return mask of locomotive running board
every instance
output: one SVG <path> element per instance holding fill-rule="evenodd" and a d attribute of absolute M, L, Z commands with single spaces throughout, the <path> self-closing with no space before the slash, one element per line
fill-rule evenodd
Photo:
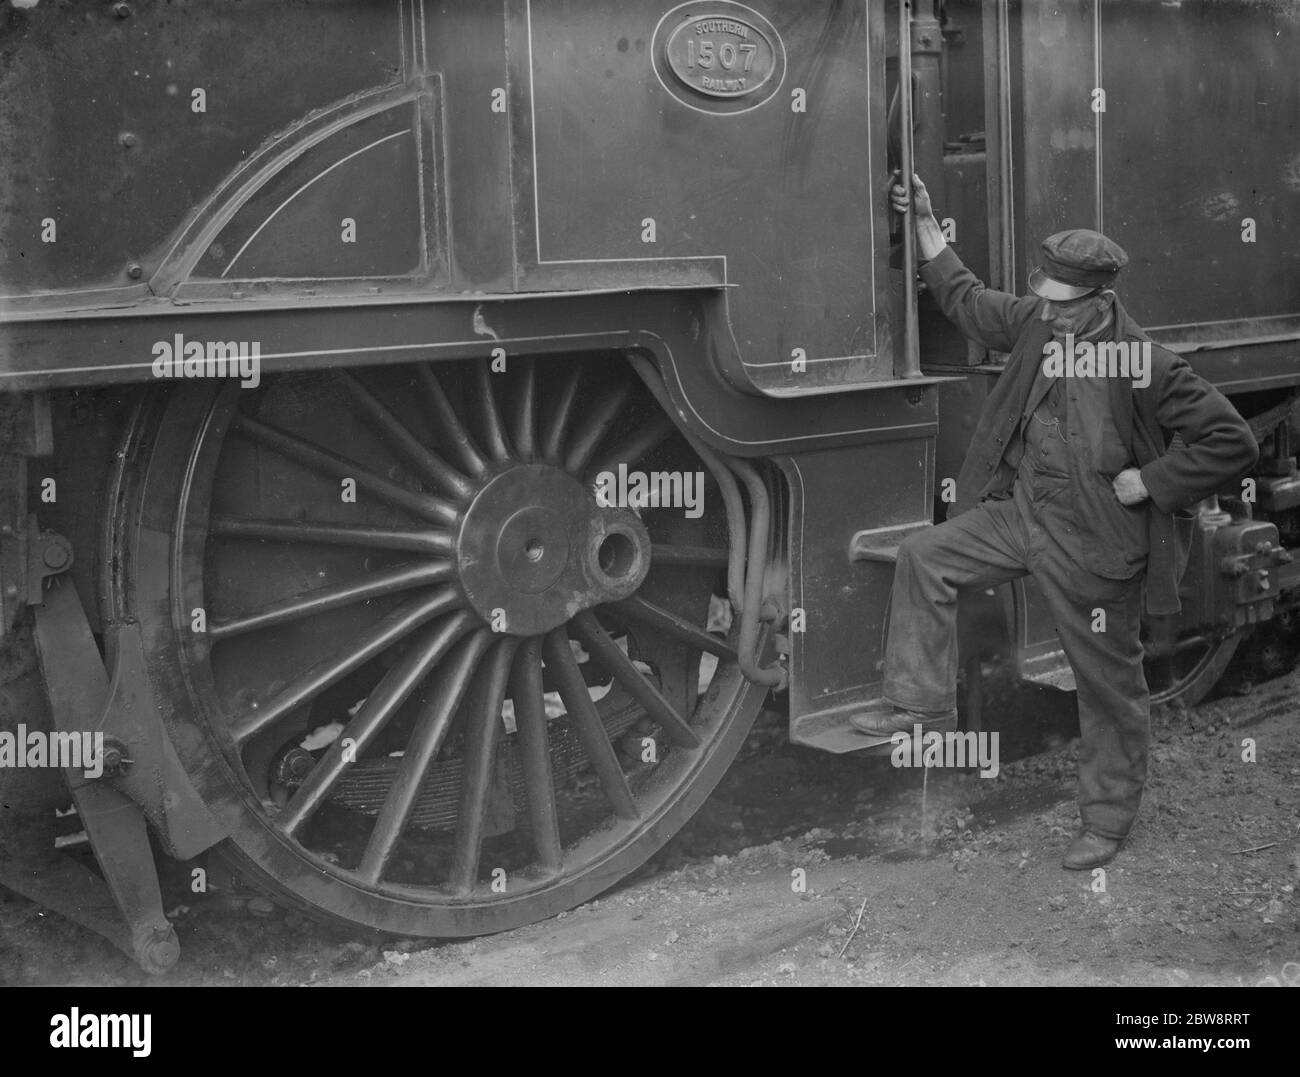
<path fill-rule="evenodd" d="M 837 754 L 860 753 L 881 755 L 891 753 L 895 746 L 894 737 L 874 737 L 861 732 L 851 725 L 850 718 L 854 715 L 881 709 L 892 709 L 881 695 L 867 698 L 791 719 L 789 737 L 791 743 Z M 965 713 L 963 731 L 979 733 L 982 729 L 982 701 L 983 683 L 982 668 L 977 656 L 966 660 Z"/>
<path fill-rule="evenodd" d="M 35 608 L 35 643 L 55 730 L 73 734 L 102 733 L 106 747 L 115 742 L 130 767 L 117 776 L 87 779 L 82 771 L 65 768 L 63 773 L 104 878 L 100 878 L 66 858 L 36 885 L 43 891 L 39 900 L 110 940 L 150 972 L 163 972 L 179 959 L 179 943 L 164 910 L 146 818 L 150 819 L 172 855 L 191 856 L 225 837 L 190 784 L 162 728 L 144 668 L 138 626 L 133 622 L 114 626 L 114 674 L 110 682 L 72 579 L 56 578 L 42 605 Z M 111 904 L 121 913 L 122 923 L 115 923 L 104 913 Z M 56 902 L 45 891 L 70 885 Z"/>
<path fill-rule="evenodd" d="M 859 752 L 882 754 L 891 750 L 893 745 L 890 739 L 873 737 L 859 732 L 849 722 L 850 716 L 885 706 L 882 698 L 878 698 L 856 702 L 794 719 L 790 723 L 789 739 L 792 743 L 836 754 Z"/>

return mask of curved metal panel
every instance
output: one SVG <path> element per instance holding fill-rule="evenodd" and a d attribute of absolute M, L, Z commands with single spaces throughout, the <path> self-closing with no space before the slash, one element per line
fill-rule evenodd
<path fill-rule="evenodd" d="M 435 76 L 411 84 L 364 93 L 311 116 L 261 148 L 219 186 L 197 211 L 149 282 L 155 294 L 179 293 L 191 298 L 231 293 L 230 287 L 214 289 L 202 281 L 279 280 L 307 281 L 429 275 L 445 267 L 436 131 L 440 83 Z M 361 220 L 367 220 L 374 233 L 361 243 Z M 354 223 L 353 242 L 348 241 L 346 221 Z"/>
<path fill-rule="evenodd" d="M 325 279 L 395 276 L 419 273 L 423 260 L 418 132 L 413 108 L 403 105 L 358 122 L 283 168 L 246 202 L 200 259 L 193 275 L 228 280 L 279 278 Z"/>
<path fill-rule="evenodd" d="M 61 294 L 65 305 L 85 303 L 84 291 L 143 286 L 201 195 L 239 166 L 258 145 L 291 125 L 310 108 L 403 78 L 398 4 L 377 4 L 372 0 L 312 0 L 310 5 L 282 0 L 188 0 L 184 3 L 41 3 L 23 8 L 5 3 L 0 19 L 0 297 Z"/>

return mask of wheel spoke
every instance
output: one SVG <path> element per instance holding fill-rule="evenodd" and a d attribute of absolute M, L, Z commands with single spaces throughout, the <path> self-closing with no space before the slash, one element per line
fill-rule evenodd
<path fill-rule="evenodd" d="M 565 434 L 568 428 L 582 372 L 581 368 L 575 364 L 569 370 L 565 377 L 556 400 L 547 417 L 542 445 L 542 457 L 547 463 L 558 464 Z"/>
<path fill-rule="evenodd" d="M 454 523 L 459 515 L 455 507 L 442 499 L 410 490 L 353 461 L 322 449 L 298 437 L 241 414 L 235 418 L 233 428 L 284 457 L 315 471 L 338 478 L 354 478 L 360 488 L 395 506 L 406 510 L 423 519 L 440 524 Z"/>
<path fill-rule="evenodd" d="M 347 391 L 351 399 L 370 420 L 381 439 L 424 479 L 458 501 L 468 499 L 474 491 L 475 485 L 469 478 L 449 465 L 419 441 L 386 405 L 371 393 L 354 375 L 339 369 L 334 377 Z"/>
<path fill-rule="evenodd" d="M 424 628 L 401 659 L 387 672 L 291 797 L 276 822 L 283 831 L 292 835 L 326 802 L 338 781 L 449 649 L 473 624 L 473 616 L 464 610 Z"/>
<path fill-rule="evenodd" d="M 615 472 L 620 463 L 631 466 L 662 443 L 675 429 L 669 419 L 661 413 L 657 413 L 633 435 L 625 439 L 605 453 L 587 468 L 584 480 L 591 483 L 602 473 Z"/>
<path fill-rule="evenodd" d="M 537 453 L 535 421 L 536 395 L 536 362 L 532 360 L 525 360 L 523 378 L 516 391 L 516 402 L 512 435 L 515 449 L 519 457 L 527 462 L 533 460 Z"/>
<path fill-rule="evenodd" d="M 287 713 L 308 701 L 434 617 L 453 610 L 460 605 L 460 596 L 449 588 L 440 588 L 431 595 L 408 601 L 380 620 L 352 641 L 348 648 L 315 664 L 272 697 L 259 704 L 232 724 L 231 733 L 236 742 L 241 744 Z"/>
<path fill-rule="evenodd" d="M 449 532 L 429 529 L 411 530 L 303 522 L 249 517 L 213 516 L 210 530 L 216 535 L 272 541 L 411 551 L 433 556 L 451 556 L 454 552 L 454 540 Z"/>
<path fill-rule="evenodd" d="M 565 469 L 576 475 L 582 475 L 600 442 L 605 438 L 627 399 L 630 389 L 628 383 L 621 383 L 602 397 L 584 417 L 569 445 L 564 464 Z"/>
<path fill-rule="evenodd" d="M 646 679 L 600 624 L 590 611 L 583 611 L 575 615 L 571 623 L 581 640 L 598 664 L 614 677 L 629 695 L 646 710 L 650 718 L 660 725 L 674 744 L 689 748 L 699 747 L 700 742 L 697 734 L 676 712 L 655 686 Z"/>
<path fill-rule="evenodd" d="M 639 812 L 623 771 L 571 650 L 564 628 L 555 628 L 546 637 L 544 646 L 546 666 L 550 672 L 609 803 L 619 818 L 631 820 L 639 818 Z"/>
<path fill-rule="evenodd" d="M 512 455 L 500 413 L 496 404 L 493 386 L 493 377 L 488 359 L 475 362 L 473 382 L 475 405 L 479 415 L 479 425 L 483 435 L 483 445 L 490 456 L 499 461 L 508 460 Z"/>
<path fill-rule="evenodd" d="M 232 854 L 297 907 L 375 932 L 448 938 L 511 929 L 570 906 L 655 853 L 681 826 L 734 757 L 767 691 L 738 675 L 736 630 L 721 632 L 723 581 L 745 563 L 727 539 L 745 534 L 730 500 L 703 498 L 704 513 L 600 511 L 590 484 L 603 471 L 705 468 L 704 454 L 661 401 L 657 372 L 643 385 L 619 355 L 511 355 L 508 375 L 482 357 L 500 342 L 481 338 L 480 359 L 402 361 L 403 366 L 309 371 L 267 380 L 264 394 L 229 394 L 214 384 L 152 398 L 126 421 L 110 483 L 130 519 L 108 519 L 100 543 L 123 577 L 113 605 L 141 617 L 150 675 L 184 703 L 194 728 L 176 743 L 178 758 L 220 820 Z M 650 561 L 650 583 L 632 597 L 594 595 L 577 557 L 601 562 L 603 589 Z M 491 632 L 486 621 L 501 607 L 510 613 L 510 632 Z M 206 631 L 195 635 L 185 613 L 206 609 Z"/>
<path fill-rule="evenodd" d="M 709 566 L 726 567 L 729 563 L 729 553 L 727 549 L 678 545 L 654 544 L 652 548 L 651 561 L 653 566 L 705 567 Z"/>
<path fill-rule="evenodd" d="M 737 651 L 724 640 L 710 634 L 672 612 L 646 600 L 636 594 L 626 599 L 612 604 L 611 608 L 631 618 L 658 629 L 691 646 L 710 653 L 729 661 L 737 661 Z"/>
<path fill-rule="evenodd" d="M 305 591 L 274 602 L 256 613 L 214 622 L 208 629 L 209 639 L 216 641 L 334 610 L 366 600 L 415 588 L 448 581 L 453 576 L 453 567 L 448 560 L 401 566 L 334 586 Z"/>
<path fill-rule="evenodd" d="M 430 411 L 434 428 L 445 438 L 445 446 L 455 457 L 462 471 L 474 477 L 480 477 L 487 471 L 487 461 L 465 428 L 458 413 L 449 400 L 430 364 L 419 364 L 417 368 L 417 377 L 425 403 Z"/>
<path fill-rule="evenodd" d="M 501 710 L 518 641 L 515 637 L 505 637 L 498 642 L 480 670 L 466 706 L 467 722 L 460 806 L 450 880 L 452 892 L 464 895 L 472 890 L 477 879 L 489 794 L 491 790 L 502 726 Z"/>
<path fill-rule="evenodd" d="M 431 683 L 428 703 L 417 716 L 411 737 L 407 744 L 388 794 L 378 816 L 357 869 L 357 874 L 370 885 L 378 885 L 384 875 L 416 800 L 428 767 L 442 745 L 452 720 L 471 681 L 476 667 L 495 637 L 486 630 L 481 630 L 461 641 Z"/>
<path fill-rule="evenodd" d="M 515 706 L 520 762 L 529 809 L 530 828 L 539 867 L 546 873 L 555 874 L 562 869 L 562 856 L 552 772 L 542 673 L 542 643 L 538 636 L 525 641 L 517 653 L 511 684 L 511 693 Z"/>

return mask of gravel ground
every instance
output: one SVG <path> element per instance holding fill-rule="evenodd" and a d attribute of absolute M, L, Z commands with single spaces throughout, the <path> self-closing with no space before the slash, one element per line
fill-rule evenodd
<path fill-rule="evenodd" d="M 1075 827 L 1074 781 L 1077 726 L 1072 695 L 1012 686 L 993 671 L 986 693 L 985 726 L 1000 729 L 1002 768 L 995 779 L 949 770 L 895 770 L 886 757 L 834 756 L 790 746 L 776 714 L 762 716 L 736 765 L 693 821 L 638 873 L 594 902 L 542 924 L 469 942 L 389 940 L 322 926 L 238 889 L 195 898 L 184 889 L 188 867 L 175 864 L 164 879 L 184 951 L 180 964 L 167 976 L 150 980 L 99 938 L 11 894 L 0 895 L 0 982 L 16 984 L 719 984 L 1257 984 L 1300 972 L 1300 930 L 1295 889 L 1300 880 L 1300 672 L 1190 710 L 1157 709 L 1147 796 L 1131 841 L 1101 880 L 1060 869 L 1059 858 Z M 1256 762 L 1242 761 L 1244 739 L 1254 741 Z"/>

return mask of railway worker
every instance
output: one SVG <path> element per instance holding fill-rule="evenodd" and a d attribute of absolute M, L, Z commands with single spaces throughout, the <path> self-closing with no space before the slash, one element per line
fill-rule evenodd
<path fill-rule="evenodd" d="M 1042 589 L 1076 679 L 1080 730 L 1078 793 L 1082 827 L 1065 852 L 1063 867 L 1082 871 L 1107 863 L 1119 852 L 1137 813 L 1147 770 L 1149 703 L 1139 632 L 1144 590 L 1148 613 L 1177 613 L 1177 555 L 1172 515 L 1238 480 L 1256 461 L 1259 449 L 1249 427 L 1225 397 L 1174 354 L 1153 345 L 1120 304 L 1113 286 L 1128 257 L 1116 243 L 1096 232 L 1076 229 L 1052 235 L 1042 243 L 1042 264 L 1029 276 L 1030 295 L 1019 297 L 987 289 L 946 245 L 924 184 L 914 176 L 914 205 L 923 277 L 949 319 L 982 345 L 1011 355 L 986 402 L 956 485 L 956 500 L 946 521 L 909 537 L 898 551 L 880 709 L 852 717 L 857 730 L 880 739 L 905 731 L 955 728 L 957 588 L 986 587 L 1030 574 Z M 1150 360 L 1142 378 L 1086 375 L 1064 377 L 1046 361 L 1072 340 L 1074 354 L 1105 342 L 1127 343 Z M 909 212 L 905 188 L 894 184 L 890 204 L 900 215 Z M 1184 443 L 1165 451 L 1174 432 Z"/>

